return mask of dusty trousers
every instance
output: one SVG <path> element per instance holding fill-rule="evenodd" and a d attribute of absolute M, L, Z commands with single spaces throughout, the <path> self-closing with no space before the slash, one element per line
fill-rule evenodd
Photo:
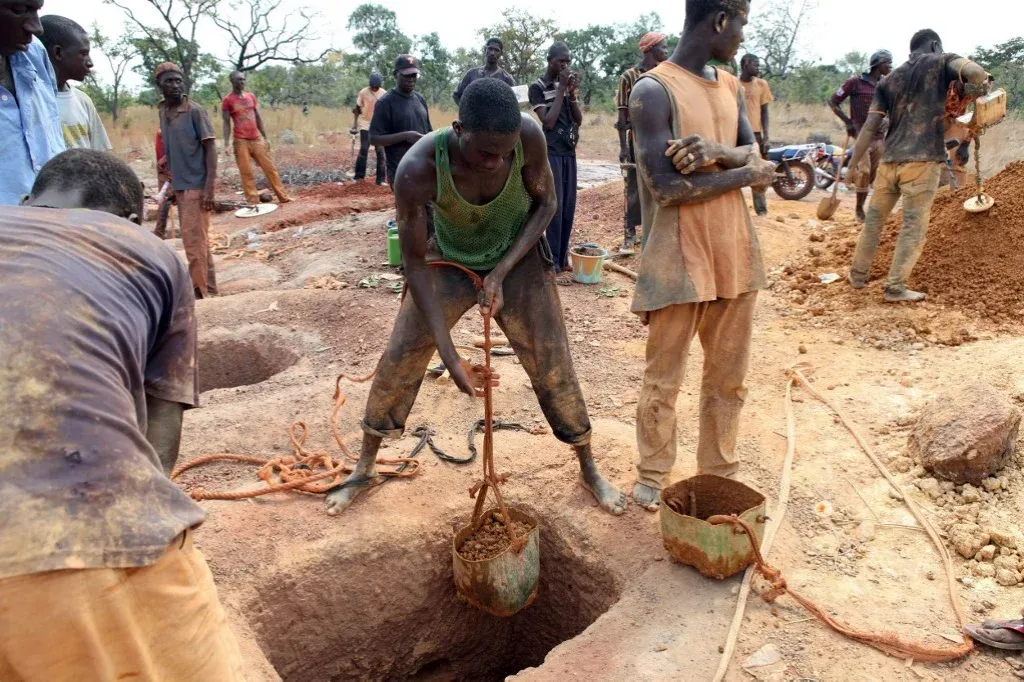
<path fill-rule="evenodd" d="M 649 327 L 644 377 L 637 410 L 638 482 L 656 489 L 662 489 L 675 462 L 677 453 L 676 402 L 684 378 L 692 338 L 697 335 L 705 352 L 699 408 L 699 436 L 696 456 L 699 473 L 733 476 L 739 470 L 735 451 L 741 411 L 747 394 L 744 381 L 749 363 L 750 345 L 757 291 L 743 294 L 736 298 L 668 306 L 648 313 Z"/>
<path fill-rule="evenodd" d="M 0 579 L 0 679 L 5 681 L 48 682 L 60 680 L 171 680 L 243 682 L 243 659 L 217 595 L 211 572 L 202 554 L 192 546 L 191 531 L 174 541 L 155 564 L 140 568 L 66 569 Z"/>
<path fill-rule="evenodd" d="M 530 379 L 541 408 L 556 438 L 570 445 L 586 445 L 590 440 L 591 426 L 585 402 L 574 369 L 559 297 L 550 262 L 538 244 L 510 271 L 503 284 L 504 306 L 496 318 Z M 369 434 L 392 438 L 401 437 L 435 347 L 428 323 L 409 294 L 402 305 L 369 395 L 362 427 Z M 450 267 L 430 267 L 434 294 L 440 303 L 448 330 L 478 302 L 478 295 L 466 273 Z M 474 309 L 474 323 L 481 319 Z"/>
<path fill-rule="evenodd" d="M 257 139 L 253 140 L 238 138 L 234 138 L 233 145 L 236 161 L 239 171 L 244 193 L 249 204 L 254 205 L 260 203 L 252 164 L 254 160 L 263 171 L 270 187 L 281 202 L 286 201 L 288 197 L 281 182 L 278 172 L 263 140 Z"/>
<path fill-rule="evenodd" d="M 175 199 L 178 210 L 181 235 L 188 263 L 189 272 L 195 289 L 200 297 L 217 293 L 215 270 L 208 239 L 210 220 L 210 212 L 202 207 L 203 190 L 194 189 L 175 192 Z"/>
<path fill-rule="evenodd" d="M 854 254 L 850 274 L 851 280 L 862 283 L 867 282 L 884 225 L 900 198 L 903 197 L 903 223 L 896 245 L 887 283 L 887 289 L 898 289 L 906 286 L 910 275 L 923 249 L 932 206 L 944 164 L 932 162 L 916 162 L 902 164 L 884 163 L 880 165 L 874 185 L 874 192 Z"/>

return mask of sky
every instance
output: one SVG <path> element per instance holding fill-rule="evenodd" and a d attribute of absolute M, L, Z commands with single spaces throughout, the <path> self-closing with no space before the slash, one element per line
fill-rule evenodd
<path fill-rule="evenodd" d="M 909 51 L 909 38 L 920 28 L 932 28 L 942 36 L 947 51 L 968 54 L 979 46 L 990 46 L 1024 33 L 1024 4 L 1016 0 L 988 0 L 984 17 L 972 18 L 965 3 L 948 0 L 819 0 L 802 35 L 800 57 L 832 63 L 851 51 L 869 53 L 882 48 L 891 50 L 899 64 Z M 485 3 L 433 3 L 420 0 L 377 0 L 397 14 L 400 30 L 412 36 L 436 31 L 448 48 L 473 47 L 479 42 L 478 29 L 496 23 L 502 10 L 512 6 L 554 19 L 565 28 L 583 28 L 588 24 L 628 23 L 641 14 L 657 10 L 668 33 L 681 31 L 686 7 L 682 0 L 666 3 L 642 2 L 637 5 L 616 0 L 586 0 L 584 13 L 581 2 L 553 3 L 549 0 L 522 0 Z M 352 0 L 283 0 L 282 9 L 308 6 L 321 13 L 318 47 L 350 48 L 351 43 L 345 27 L 349 13 L 360 3 Z M 106 33 L 116 34 L 124 21 L 121 11 L 99 0 L 46 0 L 41 13 L 64 15 L 89 28 L 96 21 Z M 214 28 L 200 40 L 216 54 L 223 39 Z M 99 77 L 108 74 L 102 55 L 93 55 Z M 757 21 L 758 0 L 752 1 L 752 23 Z M 145 0 L 124 0 L 134 6 L 145 7 Z M 443 11 L 445 4 L 459 11 Z M 627 13 L 623 11 L 624 5 L 632 9 Z"/>

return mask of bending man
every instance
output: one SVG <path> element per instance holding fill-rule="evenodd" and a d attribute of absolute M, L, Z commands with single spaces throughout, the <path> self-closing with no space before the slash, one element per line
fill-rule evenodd
<path fill-rule="evenodd" d="M 400 438 L 435 346 L 460 390 L 474 397 L 477 386 L 453 344 L 449 330 L 479 299 L 468 276 L 451 267 L 428 268 L 428 260 L 445 260 L 460 264 L 484 276 L 481 305 L 488 309 L 508 337 L 532 383 L 542 409 L 557 439 L 574 447 L 581 469 L 582 482 L 605 510 L 619 515 L 625 510 L 626 497 L 599 473 L 591 453 L 591 424 L 574 368 L 544 232 L 554 213 L 556 200 L 543 131 L 532 118 L 520 114 L 515 93 L 498 79 L 485 78 L 472 83 L 461 98 L 460 119 L 444 130 L 429 134 L 409 151 L 399 168 L 395 193 L 403 256 L 410 294 L 403 303 L 369 395 L 363 425 L 364 434 L 360 462 L 348 481 L 328 495 L 327 510 L 333 514 L 344 510 L 375 474 L 375 459 L 383 437 Z M 434 206 L 436 237 L 428 241 L 426 204 Z"/>

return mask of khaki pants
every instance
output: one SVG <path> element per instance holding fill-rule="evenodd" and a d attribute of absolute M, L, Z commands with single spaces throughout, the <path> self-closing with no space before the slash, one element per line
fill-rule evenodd
<path fill-rule="evenodd" d="M 691 341 L 698 334 L 705 354 L 699 411 L 698 468 L 701 473 L 732 476 L 739 470 L 735 451 L 740 415 L 747 392 L 743 382 L 749 363 L 750 343 L 757 292 L 748 292 L 737 298 L 671 306 L 649 313 L 649 335 L 647 345 L 647 362 L 637 412 L 637 436 L 640 458 L 637 468 L 639 482 L 656 489 L 663 487 L 676 459 L 676 401 L 684 378 Z"/>
<path fill-rule="evenodd" d="M 869 147 L 867 152 L 860 161 L 859 166 L 856 170 L 857 174 L 856 191 L 860 194 L 867 194 L 876 179 L 877 174 L 885 148 L 884 144 L 884 140 L 874 140 Z"/>
<path fill-rule="evenodd" d="M 243 188 L 247 201 L 251 204 L 259 204 L 259 195 L 256 188 L 255 178 L 251 161 L 255 160 L 263 171 L 272 190 L 277 196 L 280 201 L 286 201 L 288 197 L 283 187 L 277 170 L 262 139 L 252 140 L 234 138 L 233 146 Z"/>
<path fill-rule="evenodd" d="M 887 282 L 887 289 L 898 289 L 905 286 L 925 244 L 925 235 L 930 219 L 930 213 L 944 164 L 933 162 L 916 162 L 901 164 L 884 163 L 880 165 L 874 187 L 874 193 L 854 255 L 850 274 L 852 281 L 867 282 L 883 227 L 900 198 L 903 197 L 903 223 L 897 242 Z"/>
<path fill-rule="evenodd" d="M 203 190 L 184 190 L 174 192 L 179 215 L 179 223 L 183 244 L 186 254 L 190 276 L 194 287 L 198 293 L 198 298 L 217 293 L 214 264 L 209 244 L 210 213 L 202 208 Z"/>
<path fill-rule="evenodd" d="M 0 680 L 54 682 L 65 680 L 243 681 L 243 660 L 219 600 L 211 573 L 203 556 L 192 545 L 191 532 L 171 544 L 156 564 L 141 568 L 119 569 L 71 569 L 24 575 L 0 580 Z"/>

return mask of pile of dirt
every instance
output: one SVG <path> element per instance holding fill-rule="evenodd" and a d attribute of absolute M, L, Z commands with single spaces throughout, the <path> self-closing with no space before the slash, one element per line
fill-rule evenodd
<path fill-rule="evenodd" d="M 458 548 L 459 554 L 468 561 L 480 561 L 496 557 L 506 550 L 510 544 L 510 539 L 500 512 L 494 512 L 488 520 L 479 528 L 465 538 Z M 531 531 L 534 526 L 513 519 L 513 530 L 517 537 L 522 537 Z"/>
<path fill-rule="evenodd" d="M 607 183 L 594 188 L 578 191 L 572 240 L 573 243 L 596 243 L 606 248 L 620 246 L 623 238 L 624 192 L 622 181 Z"/>
<path fill-rule="evenodd" d="M 362 198 L 374 197 L 391 199 L 393 195 L 389 187 L 377 185 L 373 182 L 363 181 L 361 182 L 329 183 L 317 185 L 302 193 L 302 198 L 333 199 Z"/>
<path fill-rule="evenodd" d="M 369 212 L 387 210 L 393 206 L 393 195 L 388 187 L 378 186 L 372 182 L 329 183 L 318 185 L 302 193 L 295 200 L 300 210 L 282 217 L 266 226 L 266 231 L 275 231 L 287 228 L 300 226 L 319 221 L 333 219 L 354 213 Z"/>

